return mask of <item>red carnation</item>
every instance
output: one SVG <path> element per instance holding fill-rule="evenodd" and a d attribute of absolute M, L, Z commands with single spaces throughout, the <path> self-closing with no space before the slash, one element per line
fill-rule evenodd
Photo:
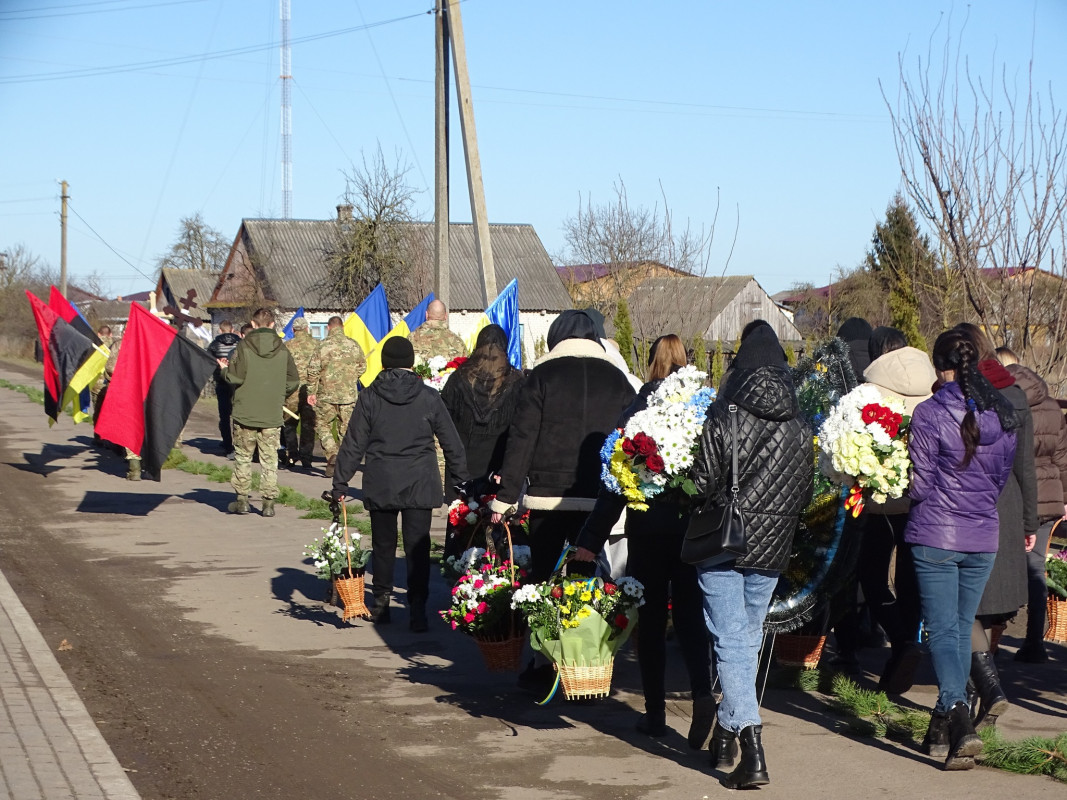
<path fill-rule="evenodd" d="M 563 589 L 558 586 L 554 586 L 551 590 L 550 595 L 555 599 L 560 599 L 563 595 Z"/>
<path fill-rule="evenodd" d="M 614 619 L 614 624 L 617 628 L 621 629 L 625 629 L 628 625 L 629 621 L 628 617 L 623 613 L 618 613 Z"/>
<path fill-rule="evenodd" d="M 661 456 L 657 454 L 652 454 L 647 457 L 645 463 L 646 467 L 651 471 L 655 473 L 661 473 L 664 468 L 664 462 Z"/>
<path fill-rule="evenodd" d="M 639 456 L 647 457 L 652 455 L 657 451 L 657 446 L 653 438 L 642 432 L 638 432 L 633 438 L 633 444 Z"/>
<path fill-rule="evenodd" d="M 616 585 L 611 583 L 605 583 L 603 590 L 606 595 L 613 595 L 616 593 L 617 589 Z"/>
<path fill-rule="evenodd" d="M 624 438 L 622 442 L 621 449 L 626 455 L 632 458 L 637 452 L 637 450 L 632 440 L 628 438 Z"/>
<path fill-rule="evenodd" d="M 880 405 L 871 403 L 862 408 L 861 414 L 864 424 L 869 424 L 878 420 Z"/>
<path fill-rule="evenodd" d="M 468 358 L 464 356 L 454 358 L 445 365 L 445 369 L 456 369 L 464 363 Z"/>

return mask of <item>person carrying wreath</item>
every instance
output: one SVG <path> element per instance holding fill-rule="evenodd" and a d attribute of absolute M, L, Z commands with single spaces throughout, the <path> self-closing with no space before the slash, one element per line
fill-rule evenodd
<path fill-rule="evenodd" d="M 360 395 L 337 456 L 331 492 L 334 501 L 343 502 L 351 478 L 364 459 L 362 490 L 364 504 L 369 512 L 372 531 L 372 620 L 379 625 L 390 623 L 390 606 L 397 542 L 397 518 L 400 514 L 406 564 L 410 630 L 420 633 L 427 630 L 426 606 L 429 592 L 430 552 L 430 528 L 433 509 L 442 505 L 443 489 L 435 455 L 435 439 L 441 443 L 451 474 L 464 482 L 468 478 L 465 454 L 456 429 L 438 393 L 413 372 L 414 352 L 409 340 L 393 336 L 382 345 L 382 371 Z"/>
<path fill-rule="evenodd" d="M 637 653 L 646 710 L 635 726 L 638 731 L 654 738 L 666 735 L 666 629 L 670 614 L 689 676 L 693 708 L 688 740 L 693 750 L 702 748 L 714 724 L 715 704 L 712 694 L 708 636 L 704 625 L 702 603 L 695 567 L 681 561 L 679 556 L 688 521 L 688 504 L 680 490 L 664 492 L 651 499 L 647 512 L 627 511 L 625 526 L 629 554 L 626 573 L 643 584 L 645 603 L 637 610 L 641 634 L 637 639 Z M 668 376 L 687 364 L 685 345 L 675 333 L 659 337 L 650 348 L 648 378 L 632 404 L 625 411 L 615 427 L 624 428 L 632 416 L 647 407 L 648 399 Z M 578 535 L 575 560 L 593 562 L 626 506 L 626 498 L 601 486 L 594 509 Z"/>

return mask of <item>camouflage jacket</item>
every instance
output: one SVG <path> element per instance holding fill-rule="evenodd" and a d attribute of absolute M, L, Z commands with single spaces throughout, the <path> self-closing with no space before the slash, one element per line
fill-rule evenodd
<path fill-rule="evenodd" d="M 306 330 L 295 332 L 293 338 L 285 343 L 295 362 L 302 386 L 307 385 L 310 366 L 319 347 L 319 343 Z M 294 396 L 300 394 L 298 389 Z"/>
<path fill-rule="evenodd" d="M 356 402 L 358 380 L 366 368 L 365 358 L 359 345 L 345 335 L 342 328 L 335 328 L 329 332 L 327 336 L 318 346 L 307 367 L 306 380 L 309 394 L 315 394 L 319 402 L 343 404 Z"/>
<path fill-rule="evenodd" d="M 467 355 L 467 348 L 460 337 L 448 329 L 446 320 L 428 320 L 409 336 L 416 356 L 421 358 L 425 361 L 434 356 L 444 356 L 450 360 L 457 357 Z"/>

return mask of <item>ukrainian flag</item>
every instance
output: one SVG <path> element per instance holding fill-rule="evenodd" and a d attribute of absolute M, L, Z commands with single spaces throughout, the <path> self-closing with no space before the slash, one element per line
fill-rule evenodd
<path fill-rule="evenodd" d="M 430 292 L 404 319 L 408 327 L 409 332 L 413 332 L 418 328 L 426 321 L 428 305 L 434 300 L 435 296 L 434 292 Z"/>
<path fill-rule="evenodd" d="M 375 288 L 344 322 L 344 334 L 358 343 L 365 354 L 369 354 L 390 331 L 391 321 L 388 304 L 383 286 L 380 282 Z"/>
<path fill-rule="evenodd" d="M 381 353 L 382 345 L 389 339 L 398 336 L 405 338 L 409 337 L 410 331 L 406 322 L 402 320 L 379 341 L 372 351 L 368 352 L 366 370 L 360 378 L 360 382 L 364 388 L 368 387 L 382 370 Z"/>
<path fill-rule="evenodd" d="M 305 316 L 304 307 L 299 307 L 292 317 L 279 334 L 285 342 L 293 339 L 295 334 L 293 327 L 294 321 L 298 318 L 302 318 Z"/>
<path fill-rule="evenodd" d="M 495 324 L 503 328 L 508 337 L 508 359 L 512 366 L 522 369 L 518 297 L 518 280 L 514 277 L 482 315 L 467 342 L 468 351 L 473 352 L 478 335 L 485 326 Z"/>

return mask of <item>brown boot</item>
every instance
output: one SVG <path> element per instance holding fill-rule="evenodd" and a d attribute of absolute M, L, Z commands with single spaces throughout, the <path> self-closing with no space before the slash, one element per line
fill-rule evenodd
<path fill-rule="evenodd" d="M 325 477 L 333 477 L 335 468 L 336 455 L 332 455 L 327 458 L 327 463 L 325 469 Z"/>

